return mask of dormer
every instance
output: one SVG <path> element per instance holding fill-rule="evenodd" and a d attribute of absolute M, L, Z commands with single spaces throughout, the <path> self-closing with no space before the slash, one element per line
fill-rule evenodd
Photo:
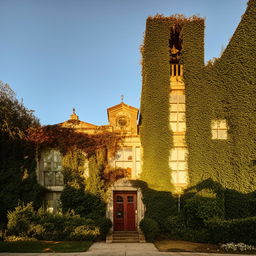
<path fill-rule="evenodd" d="M 138 114 L 139 110 L 136 108 L 128 105 L 123 102 L 119 104 L 114 106 L 107 109 L 109 124 L 113 127 L 113 131 L 116 132 L 122 132 L 130 134 L 137 135 L 137 122 Z"/>

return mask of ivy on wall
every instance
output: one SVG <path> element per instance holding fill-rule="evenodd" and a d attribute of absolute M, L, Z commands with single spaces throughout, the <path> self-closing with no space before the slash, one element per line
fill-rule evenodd
<path fill-rule="evenodd" d="M 169 191 L 173 189 L 171 182 L 169 163 L 169 152 L 172 145 L 172 133 L 169 127 L 169 104 L 170 82 L 170 53 L 169 42 L 171 30 L 175 27 L 180 31 L 184 25 L 194 21 L 194 23 L 201 22 L 201 18 L 193 17 L 188 19 L 183 16 L 177 16 L 165 17 L 158 15 L 147 19 L 146 30 L 144 41 L 142 48 L 142 73 L 143 79 L 141 101 L 141 121 L 140 132 L 141 142 L 143 149 L 143 168 L 141 178 L 148 183 L 151 188 Z"/>
<path fill-rule="evenodd" d="M 255 20 L 256 10 L 256 5 L 255 1 L 249 1 L 247 9 L 237 29 L 221 57 L 214 62 L 202 68 L 203 58 L 203 29 L 196 25 L 193 32 L 197 35 L 193 42 L 193 34 L 184 31 L 183 57 L 185 66 L 184 77 L 186 88 L 187 110 L 186 116 L 187 120 L 187 134 L 186 138 L 189 152 L 188 164 L 190 175 L 190 182 L 192 185 L 208 178 L 211 178 L 220 183 L 225 187 L 244 192 L 255 190 L 256 184 L 256 178 L 255 167 L 250 163 L 255 159 L 256 135 L 256 124 L 255 115 L 256 107 L 255 100 L 256 92 L 255 61 L 256 53 L 255 49 L 256 45 L 256 24 Z M 211 120 L 226 119 L 228 124 L 228 140 L 211 140 Z M 191 54 L 193 47 L 196 53 L 196 45 L 199 55 Z"/>
<path fill-rule="evenodd" d="M 158 16 L 148 18 L 144 42 L 142 49 L 142 71 L 143 81 L 141 103 L 141 126 L 140 131 L 143 150 L 143 164 L 142 179 L 154 187 L 171 188 L 168 182 L 170 180 L 168 162 L 169 150 L 172 146 L 172 134 L 169 128 L 169 92 L 170 84 L 169 41 L 171 32 L 174 26 L 179 25 L 182 42 L 181 60 L 184 65 L 184 76 L 186 103 L 186 142 L 188 149 L 188 159 L 189 185 L 194 185 L 209 178 L 221 184 L 226 188 L 233 189 L 243 192 L 253 191 L 256 187 L 256 168 L 255 164 L 256 152 L 256 70 L 255 62 L 256 56 L 256 1 L 250 0 L 246 11 L 238 27 L 221 57 L 213 62 L 204 65 L 204 20 L 197 17 L 187 19 L 181 16 L 168 17 Z M 228 140 L 213 140 L 211 132 L 211 121 L 225 118 L 228 125 Z"/>

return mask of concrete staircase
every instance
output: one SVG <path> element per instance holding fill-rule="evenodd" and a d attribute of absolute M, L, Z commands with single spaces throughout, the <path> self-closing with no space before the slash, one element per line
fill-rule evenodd
<path fill-rule="evenodd" d="M 109 233 L 106 239 L 106 243 L 145 243 L 145 239 L 144 235 L 140 232 L 136 231 L 114 231 L 113 233 Z"/>
<path fill-rule="evenodd" d="M 113 234 L 113 243 L 138 243 L 139 241 L 139 233 L 136 231 L 115 231 Z"/>

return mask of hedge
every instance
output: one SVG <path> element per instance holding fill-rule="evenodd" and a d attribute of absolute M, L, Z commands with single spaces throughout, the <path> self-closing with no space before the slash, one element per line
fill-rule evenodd
<path fill-rule="evenodd" d="M 90 240 L 92 241 L 100 238 L 104 239 L 112 225 L 111 221 L 106 218 L 102 218 L 95 220 L 83 218 L 78 215 L 74 215 L 70 213 L 65 214 L 61 215 L 56 215 L 40 210 L 36 212 L 33 208 L 31 203 L 26 205 L 16 207 L 14 211 L 8 213 L 7 236 L 11 236 L 31 238 L 42 240 Z"/>
<path fill-rule="evenodd" d="M 213 219 L 206 222 L 206 226 L 210 235 L 211 242 L 218 243 L 223 243 L 232 242 L 237 243 L 242 242 L 248 244 L 256 245 L 256 217 L 248 217 L 248 218 L 225 220 Z"/>

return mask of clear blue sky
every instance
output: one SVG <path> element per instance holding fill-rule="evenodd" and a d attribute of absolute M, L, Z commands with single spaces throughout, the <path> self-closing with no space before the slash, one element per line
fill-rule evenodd
<path fill-rule="evenodd" d="M 35 114 L 40 120 L 42 124 L 54 124 L 67 120 L 74 106 L 81 120 L 98 125 L 107 124 L 107 108 L 120 103 L 120 95 L 124 94 L 124 102 L 135 107 L 139 108 L 141 87 L 140 45 L 142 44 L 146 18 L 151 15 L 159 13 L 168 16 L 179 13 L 189 16 L 195 14 L 206 18 L 205 43 L 205 61 L 220 55 L 221 49 L 225 47 L 233 34 L 247 6 L 247 0 L 0 0 L 0 80 L 11 85 L 12 89 L 16 92 L 18 99 L 23 98 L 26 107 L 35 110 Z"/>

